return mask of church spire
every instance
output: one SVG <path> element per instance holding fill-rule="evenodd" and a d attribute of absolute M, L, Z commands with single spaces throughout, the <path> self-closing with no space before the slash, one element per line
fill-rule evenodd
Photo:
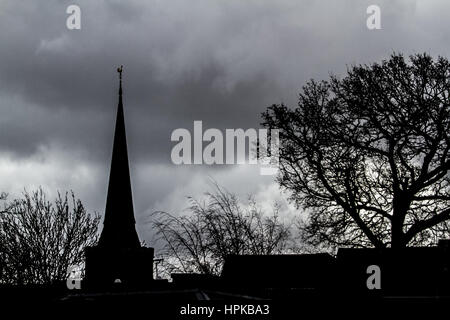
<path fill-rule="evenodd" d="M 119 74 L 119 79 L 120 83 L 119 88 L 119 100 L 120 98 L 119 104 L 122 104 L 122 79 L 123 65 L 121 65 L 118 69 L 117 67 L 117 71 Z"/>
<path fill-rule="evenodd" d="M 122 76 L 123 66 L 117 69 L 119 76 L 119 99 L 117 113 L 113 148 L 110 172 L 107 198 L 103 228 L 98 245 L 102 247 L 121 248 L 136 248 L 140 247 L 139 239 L 136 231 L 130 177 L 126 138 L 124 115 L 122 96 Z"/>

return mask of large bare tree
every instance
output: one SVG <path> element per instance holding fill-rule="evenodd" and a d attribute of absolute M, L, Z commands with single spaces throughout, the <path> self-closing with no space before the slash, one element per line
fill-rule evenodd
<path fill-rule="evenodd" d="M 406 59 L 400 54 L 395 54 L 378 64 L 352 66 L 341 80 L 332 75 L 329 81 L 311 81 L 306 84 L 299 96 L 298 107 L 293 109 L 281 104 L 271 106 L 263 115 L 264 126 L 281 129 L 280 174 L 278 178 L 280 185 L 290 193 L 290 198 L 299 208 L 303 208 L 309 215 L 302 225 L 304 240 L 316 245 L 325 244 L 333 246 L 368 247 L 372 246 L 380 248 L 389 246 L 399 248 L 411 245 L 432 245 L 440 238 L 449 236 L 450 201 L 449 172 L 450 109 L 449 105 L 450 73 L 449 61 L 441 56 L 435 59 L 426 54 L 417 54 Z"/>
<path fill-rule="evenodd" d="M 164 259 L 163 264 L 165 273 L 176 272 L 196 272 L 213 275 L 219 274 L 226 256 L 230 254 L 271 254 L 280 253 L 287 249 L 291 239 L 290 227 L 281 222 L 278 213 L 279 209 L 275 204 L 273 213 L 267 215 L 252 198 L 247 205 L 241 203 L 235 194 L 231 193 L 216 185 L 214 192 L 206 194 L 206 202 L 201 202 L 189 197 L 191 204 L 188 215 L 176 216 L 166 212 L 156 212 L 153 216 L 153 224 L 157 231 L 158 237 L 162 242 L 160 253 Z"/>
<path fill-rule="evenodd" d="M 83 249 L 96 243 L 97 237 L 97 230 L 100 216 L 87 213 L 80 200 L 75 198 L 74 194 L 59 194 L 54 202 L 48 201 L 42 189 L 30 193 L 25 192 L 22 198 L 14 200 L 8 203 L 0 214 L 0 283 L 17 285 L 40 284 L 46 285 L 65 280 L 67 276 L 68 266 L 81 266 L 84 260 Z"/>

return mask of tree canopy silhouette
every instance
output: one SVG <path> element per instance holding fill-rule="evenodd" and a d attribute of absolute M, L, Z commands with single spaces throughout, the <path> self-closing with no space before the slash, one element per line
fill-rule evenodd
<path fill-rule="evenodd" d="M 176 216 L 166 212 L 154 212 L 153 217 L 153 224 L 156 229 L 158 237 L 162 242 L 160 253 L 163 258 L 163 273 L 180 272 L 197 272 L 212 275 L 218 275 L 221 271 L 222 266 L 227 255 L 234 254 L 252 254 L 256 255 L 280 253 L 287 249 L 291 239 L 290 228 L 281 222 L 278 215 L 278 209 L 276 205 L 272 214 L 268 215 L 258 206 L 254 199 L 250 199 L 248 206 L 242 204 L 235 194 L 229 192 L 215 185 L 215 192 L 206 194 L 207 198 L 205 203 L 189 198 L 191 203 L 189 215 Z"/>
<path fill-rule="evenodd" d="M 0 214 L 0 283 L 17 285 L 40 284 L 48 285 L 58 281 L 67 280 L 69 266 L 81 266 L 84 261 L 84 248 L 94 244 L 97 240 L 97 230 L 100 216 L 87 213 L 80 200 L 75 198 L 73 193 L 70 198 L 67 193 L 63 195 L 59 194 L 53 203 L 47 200 L 46 196 L 41 188 L 31 193 L 25 192 L 23 198 L 12 200 Z"/>
<path fill-rule="evenodd" d="M 332 75 L 328 81 L 308 81 L 300 94 L 297 108 L 291 109 L 282 104 L 272 105 L 263 114 L 263 123 L 267 128 L 280 128 L 280 173 L 278 180 L 282 188 L 290 192 L 290 199 L 300 208 L 306 209 L 308 218 L 301 223 L 304 240 L 315 245 L 324 244 L 336 246 L 367 247 L 371 246 L 400 248 L 410 245 L 432 245 L 440 238 L 449 236 L 450 201 L 449 173 L 450 163 L 449 154 L 450 110 L 449 106 L 450 72 L 449 61 L 443 57 L 433 58 L 427 54 L 417 54 L 406 59 L 400 54 L 393 54 L 390 58 L 379 63 L 350 67 L 342 80 Z"/>

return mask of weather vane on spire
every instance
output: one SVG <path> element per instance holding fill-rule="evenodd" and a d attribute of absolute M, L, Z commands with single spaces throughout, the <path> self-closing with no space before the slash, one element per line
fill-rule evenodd
<path fill-rule="evenodd" d="M 117 69 L 118 74 L 119 72 L 119 79 L 122 80 L 123 65 L 122 65 L 118 68 Z"/>

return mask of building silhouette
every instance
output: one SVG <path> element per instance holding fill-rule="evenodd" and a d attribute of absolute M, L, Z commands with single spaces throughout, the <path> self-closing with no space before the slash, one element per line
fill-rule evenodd
<path fill-rule="evenodd" d="M 119 283 L 128 288 L 145 288 L 149 286 L 153 276 L 153 261 L 154 249 L 141 246 L 136 230 L 134 213 L 126 137 L 122 91 L 122 66 L 118 68 L 119 76 L 119 96 L 109 181 L 103 229 L 97 246 L 86 248 L 86 271 L 85 282 L 88 289 L 95 290 L 105 290 L 111 288 Z"/>

